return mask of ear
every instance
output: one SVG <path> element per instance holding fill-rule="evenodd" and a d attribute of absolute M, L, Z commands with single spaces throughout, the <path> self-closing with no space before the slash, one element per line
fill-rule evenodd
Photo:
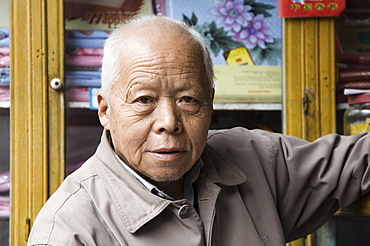
<path fill-rule="evenodd" d="M 215 94 L 215 90 L 213 87 L 212 91 L 211 100 L 211 108 L 210 121 L 211 123 L 212 119 L 214 110 L 213 107 L 213 103 Z"/>
<path fill-rule="evenodd" d="M 212 95 L 211 100 L 212 98 L 212 102 L 213 104 L 215 94 L 215 90 L 216 89 L 212 88 Z"/>
<path fill-rule="evenodd" d="M 106 130 L 110 130 L 109 112 L 110 110 L 109 104 L 105 98 L 100 94 L 102 93 L 98 93 L 97 97 L 98 105 L 98 116 L 101 124 Z"/>

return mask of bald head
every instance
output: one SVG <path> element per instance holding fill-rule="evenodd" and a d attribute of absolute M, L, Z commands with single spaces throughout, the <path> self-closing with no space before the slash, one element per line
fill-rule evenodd
<path fill-rule="evenodd" d="M 191 55 L 191 57 L 197 65 L 203 67 L 202 72 L 205 79 L 204 83 L 210 88 L 210 94 L 213 88 L 213 77 L 214 77 L 211 58 L 201 36 L 193 29 L 188 26 L 184 23 L 167 17 L 149 16 L 145 16 L 131 20 L 121 27 L 116 29 L 105 43 L 102 70 L 102 94 L 109 99 L 112 86 L 118 81 L 125 80 L 124 76 L 125 70 L 133 68 L 143 58 L 158 56 L 174 56 L 180 61 L 185 56 Z"/>

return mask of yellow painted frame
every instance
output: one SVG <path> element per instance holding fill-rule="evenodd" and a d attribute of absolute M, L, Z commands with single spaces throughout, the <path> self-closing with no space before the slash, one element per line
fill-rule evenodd
<path fill-rule="evenodd" d="M 10 88 L 11 92 L 11 130 L 11 218 L 10 239 L 11 245 L 26 245 L 28 235 L 36 215 L 50 195 L 62 181 L 64 177 L 64 101 L 63 90 L 55 91 L 50 88 L 49 83 L 53 77 L 64 79 L 64 47 L 63 0 L 57 0 L 50 1 L 44 0 L 14 0 L 10 2 L 11 20 L 11 76 L 12 80 Z"/>
<path fill-rule="evenodd" d="M 284 20 L 284 32 L 283 39 L 284 49 L 283 54 L 284 58 L 283 73 L 284 103 L 283 107 L 284 133 L 290 135 L 312 141 L 323 135 L 336 132 L 336 80 L 335 37 L 335 25 L 334 18 L 290 18 Z M 306 246 L 315 245 L 315 233 L 303 238 L 292 242 L 287 245 L 291 246 Z"/>
<path fill-rule="evenodd" d="M 288 19 L 284 19 L 284 33 L 283 37 L 284 51 L 283 50 L 284 62 L 283 70 L 284 78 L 284 133 L 312 141 L 323 135 L 336 132 L 336 75 L 335 43 L 334 18 L 292 18 Z"/>

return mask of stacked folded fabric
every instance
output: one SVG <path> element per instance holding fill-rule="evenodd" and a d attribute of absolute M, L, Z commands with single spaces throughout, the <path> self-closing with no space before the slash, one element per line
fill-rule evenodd
<path fill-rule="evenodd" d="M 10 100 L 9 95 L 10 73 L 10 67 L 9 69 L 10 63 L 10 53 L 9 44 L 10 46 L 9 28 L 0 28 L 0 101 L 8 101 Z"/>
<path fill-rule="evenodd" d="M 10 185 L 10 176 L 9 172 L 5 172 L 5 173 L 0 174 L 0 217 L 9 217 L 10 213 L 10 199 L 9 195 Z"/>
<path fill-rule="evenodd" d="M 66 33 L 65 45 L 66 49 L 66 66 L 65 77 L 67 89 L 67 99 L 73 101 L 88 101 L 87 92 L 86 87 L 100 87 L 101 83 L 101 63 L 103 52 L 103 46 L 110 33 L 109 31 L 89 30 L 67 30 Z"/>
<path fill-rule="evenodd" d="M 9 47 L 10 43 L 10 41 L 9 28 L 0 28 L 0 47 Z"/>
<path fill-rule="evenodd" d="M 82 70 L 95 70 L 100 68 L 101 66 L 101 61 L 103 53 L 103 49 L 101 48 L 67 48 L 66 51 L 66 63 L 67 69 L 76 70 L 76 68 L 78 68 Z"/>
<path fill-rule="evenodd" d="M 10 101 L 9 85 L 10 83 L 10 68 L 9 70 L 10 62 L 10 57 L 9 59 L 10 51 L 9 47 L 10 45 L 9 28 L 0 28 L 0 101 Z M 10 217 L 10 199 L 9 195 L 10 185 L 10 172 L 5 172 L 0 174 L 0 217 Z"/>
<path fill-rule="evenodd" d="M 0 86 L 3 85 L 9 85 L 10 81 L 10 71 L 9 67 L 1 67 L 0 65 Z M 0 61 L 1 59 L 1 53 L 0 55 Z"/>
<path fill-rule="evenodd" d="M 103 48 L 105 40 L 107 39 L 110 33 L 109 31 L 91 30 L 66 30 L 65 47 L 72 48 Z"/>

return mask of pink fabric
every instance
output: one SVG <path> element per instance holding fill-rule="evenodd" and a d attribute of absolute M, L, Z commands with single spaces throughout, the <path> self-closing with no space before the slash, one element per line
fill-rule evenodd
<path fill-rule="evenodd" d="M 68 101 L 83 102 L 89 102 L 89 93 L 88 88 L 80 87 L 72 87 L 70 88 L 69 88 L 66 94 L 67 95 L 67 99 Z"/>
<path fill-rule="evenodd" d="M 2 192 L 9 191 L 10 187 L 10 174 L 9 172 L 5 172 L 5 173 L 0 174 L 0 192 Z"/>
<path fill-rule="evenodd" d="M 89 66 L 97 67 L 101 66 L 102 57 L 100 56 L 88 56 L 80 55 L 76 55 L 74 56 L 66 56 L 66 65 L 71 66 L 86 66 L 91 67 Z"/>
<path fill-rule="evenodd" d="M 8 47 L 0 47 L 0 67 L 8 67 L 10 64 L 10 55 L 9 57 L 10 51 Z"/>
<path fill-rule="evenodd" d="M 66 52 L 67 55 L 76 55 L 93 56 L 102 56 L 103 54 L 103 49 L 95 48 L 69 48 L 71 49 L 67 49 Z"/>
<path fill-rule="evenodd" d="M 66 65 L 73 66 L 93 66 L 97 67 L 101 66 L 102 57 L 103 53 L 103 49 L 83 48 L 79 48 L 75 49 L 67 49 L 66 54 Z"/>
<path fill-rule="evenodd" d="M 10 93 L 9 86 L 0 86 L 0 101 L 10 101 Z"/>
<path fill-rule="evenodd" d="M 10 197 L 8 196 L 0 196 L 0 217 L 9 217 L 10 215 Z"/>

